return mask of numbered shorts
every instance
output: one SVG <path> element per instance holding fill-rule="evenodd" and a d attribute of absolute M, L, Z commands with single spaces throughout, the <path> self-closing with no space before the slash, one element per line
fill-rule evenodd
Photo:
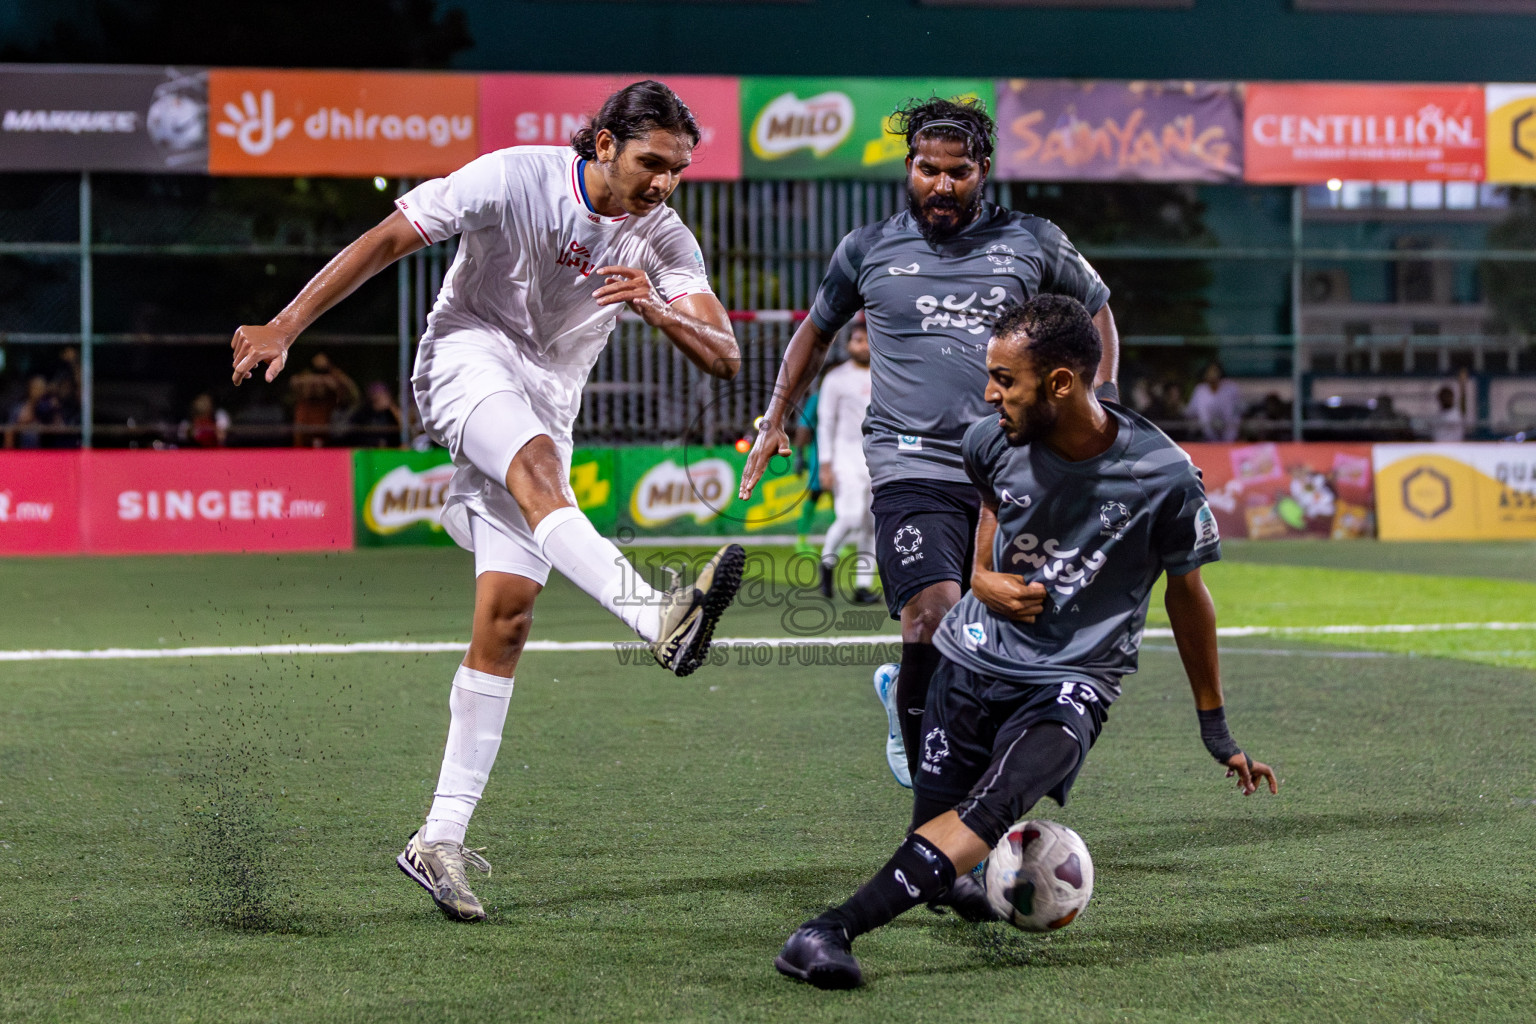
<path fill-rule="evenodd" d="M 1063 806 L 1077 775 L 1106 718 L 1107 711 L 1086 679 L 1064 677 L 1057 683 L 1028 685 L 977 674 L 945 657 L 932 676 L 922 728 L 922 756 L 911 772 L 916 794 L 926 807 L 953 809 L 974 833 L 993 843 L 1029 811 L 1026 794 L 1042 792 L 1041 780 L 1024 777 L 1025 767 L 1010 758 L 1020 740 L 1032 729 L 1066 729 L 1079 743 L 1080 756 L 1065 776 L 1043 792 Z"/>
<path fill-rule="evenodd" d="M 945 580 L 959 582 L 962 592 L 968 589 L 980 503 L 978 491 L 968 483 L 925 480 L 894 480 L 874 486 L 872 507 L 875 523 L 877 563 L 890 616 L 899 619 L 901 609 L 925 587 Z"/>

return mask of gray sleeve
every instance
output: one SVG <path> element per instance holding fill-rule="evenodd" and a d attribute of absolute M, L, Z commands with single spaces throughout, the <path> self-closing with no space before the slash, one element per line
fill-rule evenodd
<path fill-rule="evenodd" d="M 1066 295 L 1076 299 L 1092 314 L 1097 313 L 1107 302 L 1111 292 L 1091 265 L 1075 248 L 1062 230 L 1049 220 L 1036 220 L 1033 230 L 1041 247 L 1044 266 L 1040 288 L 1040 292 Z"/>
<path fill-rule="evenodd" d="M 811 321 L 824 332 L 835 332 L 848 323 L 863 306 L 863 298 L 859 291 L 858 280 L 870 238 L 870 231 L 866 228 L 854 231 L 845 236 L 836 249 L 819 289 L 809 314 Z"/>
<path fill-rule="evenodd" d="M 975 421 L 967 430 L 961 443 L 961 452 L 965 470 L 972 483 L 977 488 L 986 504 L 993 506 L 997 504 L 993 476 L 997 460 L 1006 443 L 992 416 Z"/>
<path fill-rule="evenodd" d="M 1202 565 L 1220 559 L 1220 540 L 1215 518 L 1206 498 L 1198 470 L 1191 464 L 1179 467 L 1177 479 L 1167 490 L 1153 525 L 1152 543 L 1162 567 L 1171 575 L 1184 575 Z"/>

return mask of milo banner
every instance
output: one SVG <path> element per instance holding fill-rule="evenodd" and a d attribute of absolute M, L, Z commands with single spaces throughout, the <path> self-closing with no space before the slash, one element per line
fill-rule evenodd
<path fill-rule="evenodd" d="M 1536 452 L 1531 445 L 1487 443 L 1378 444 L 1372 449 L 1382 540 L 1536 540 Z"/>
<path fill-rule="evenodd" d="M 997 83 L 997 116 L 999 135 L 993 175 L 998 180 L 1074 180 L 1079 181 L 1232 182 L 1241 180 L 1243 121 L 1240 87 L 1234 82 L 1140 82 L 1044 80 L 1008 80 Z"/>
<path fill-rule="evenodd" d="M 803 502 L 809 498 L 808 479 L 804 473 L 778 472 L 772 464 L 749 501 L 741 501 L 736 494 L 747 455 L 730 446 L 677 448 L 639 447 L 615 449 L 621 492 L 618 508 L 618 535 L 621 540 L 651 536 L 722 536 L 789 535 L 797 533 Z M 830 524 L 830 511 L 819 508 L 808 532 L 823 533 Z"/>
<path fill-rule="evenodd" d="M 1222 537 L 1233 539 L 1275 539 L 1309 537 L 1341 539 L 1368 537 L 1374 534 L 1375 516 L 1372 487 L 1371 444 L 1265 443 L 1246 445 L 1194 443 L 1182 446 L 1201 470 L 1207 497 Z"/>
<path fill-rule="evenodd" d="M 741 128 L 746 137 L 742 163 L 743 178 L 772 180 L 817 178 L 898 179 L 904 175 L 905 141 L 890 130 L 889 116 L 916 97 L 977 98 L 992 107 L 993 87 L 991 80 L 963 78 L 907 79 L 849 78 L 749 77 L 741 79 Z"/>
<path fill-rule="evenodd" d="M 357 545 L 366 546 L 437 544 L 449 545 L 453 543 L 438 521 L 454 468 L 445 449 L 420 452 L 362 448 L 353 452 Z M 612 535 L 616 525 L 614 449 L 576 449 L 573 456 L 570 481 L 579 506 L 601 533 Z"/>

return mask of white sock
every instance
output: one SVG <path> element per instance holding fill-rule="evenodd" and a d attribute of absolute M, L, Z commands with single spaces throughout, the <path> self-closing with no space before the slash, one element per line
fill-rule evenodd
<path fill-rule="evenodd" d="M 647 641 L 658 639 L 660 624 L 660 594 L 645 581 L 614 544 L 602 537 L 588 519 L 575 507 L 565 506 L 545 517 L 534 531 L 535 539 L 549 563 Z"/>
<path fill-rule="evenodd" d="M 513 679 L 474 670 L 461 665 L 455 675 L 450 697 L 450 726 L 439 779 L 422 837 L 425 842 L 449 841 L 462 844 L 470 818 L 482 794 L 499 748 L 513 686 Z"/>

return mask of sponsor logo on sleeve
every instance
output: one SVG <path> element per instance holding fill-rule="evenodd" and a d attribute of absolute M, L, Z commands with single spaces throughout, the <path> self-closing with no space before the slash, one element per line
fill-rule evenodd
<path fill-rule="evenodd" d="M 1200 548 L 1219 541 L 1219 535 L 1216 519 L 1208 502 L 1203 501 L 1195 514 L 1196 534 L 1196 549 Z"/>
<path fill-rule="evenodd" d="M 898 451 L 922 451 L 922 438 L 918 436 L 902 434 L 897 436 L 898 446 L 897 444 Z"/>
<path fill-rule="evenodd" d="M 987 635 L 984 623 L 979 621 L 963 624 L 963 634 L 967 647 L 973 650 L 986 645 L 987 641 Z"/>

